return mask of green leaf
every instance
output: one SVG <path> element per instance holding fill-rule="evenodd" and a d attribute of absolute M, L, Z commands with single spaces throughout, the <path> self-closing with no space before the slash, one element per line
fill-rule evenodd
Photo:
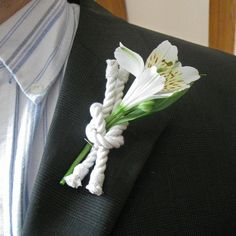
<path fill-rule="evenodd" d="M 172 96 L 165 98 L 161 98 L 153 100 L 146 101 L 129 110 L 126 110 L 123 108 L 119 110 L 119 114 L 120 116 L 119 117 L 117 112 L 115 116 L 114 114 L 112 121 L 111 119 L 108 127 L 109 128 L 115 125 L 122 124 L 141 118 L 145 116 L 153 114 L 153 113 L 161 111 L 165 109 L 181 98 L 188 90 L 189 89 L 186 89 L 179 92 L 174 93 Z"/>
<path fill-rule="evenodd" d="M 167 98 L 162 98 L 153 100 L 155 104 L 154 104 L 153 108 L 152 113 L 161 111 L 162 110 L 163 110 L 171 105 L 182 97 L 188 90 L 189 89 L 184 89 L 186 90 L 183 90 L 179 92 L 174 93 L 173 95 Z"/>
<path fill-rule="evenodd" d="M 179 92 L 174 93 L 172 96 L 165 98 L 156 99 L 154 100 L 146 101 L 140 104 L 133 108 L 130 112 L 125 114 L 124 116 L 117 120 L 116 121 L 113 125 L 123 124 L 143 117 L 165 109 L 181 98 L 188 90 L 189 89 L 186 89 Z"/>
<path fill-rule="evenodd" d="M 138 109 L 136 109 L 120 119 L 115 123 L 116 125 L 121 124 L 123 124 L 129 122 L 133 120 L 135 120 L 142 117 L 147 115 L 147 113 L 146 112 L 142 110 L 137 108 Z"/>

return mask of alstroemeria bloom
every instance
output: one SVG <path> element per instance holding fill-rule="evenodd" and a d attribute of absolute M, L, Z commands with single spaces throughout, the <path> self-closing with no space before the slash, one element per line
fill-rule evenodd
<path fill-rule="evenodd" d="M 116 48 L 114 55 L 121 67 L 128 71 L 129 73 L 133 74 L 136 78 L 121 102 L 122 105 L 129 108 L 133 107 L 144 101 L 153 99 L 157 93 L 164 89 L 165 83 L 165 78 L 157 72 L 157 67 L 154 65 L 149 68 L 145 68 L 143 60 L 140 55 L 127 48 L 120 43 L 120 47 Z"/>
<path fill-rule="evenodd" d="M 129 49 L 120 43 L 120 47 L 115 50 L 115 57 L 120 65 L 122 67 L 130 73 L 134 75 L 136 78 L 134 82 L 125 96 L 122 101 L 122 104 L 130 106 L 136 105 L 141 102 L 148 100 L 166 97 L 168 97 L 179 91 L 184 90 L 190 87 L 190 84 L 200 78 L 198 70 L 192 67 L 188 66 L 182 66 L 178 59 L 178 51 L 177 47 L 173 45 L 168 41 L 164 41 L 155 49 L 152 52 L 149 56 L 145 64 L 141 56 L 135 52 Z"/>
<path fill-rule="evenodd" d="M 199 79 L 200 77 L 198 70 L 192 67 L 188 66 L 183 66 L 178 60 L 178 51 L 177 47 L 173 45 L 168 41 L 164 41 L 155 49 L 152 52 L 149 56 L 144 67 L 149 68 L 155 65 L 159 73 L 166 78 L 165 85 L 164 89 L 159 94 L 160 97 L 167 97 L 172 95 L 173 93 L 189 88 L 191 83 Z"/>
<path fill-rule="evenodd" d="M 150 100 L 155 98 L 155 94 L 159 94 L 157 93 L 164 89 L 165 82 L 165 78 L 157 73 L 157 69 L 154 65 L 153 67 L 145 69 L 138 75 L 121 102 L 125 107 L 133 107 L 147 100 Z"/>

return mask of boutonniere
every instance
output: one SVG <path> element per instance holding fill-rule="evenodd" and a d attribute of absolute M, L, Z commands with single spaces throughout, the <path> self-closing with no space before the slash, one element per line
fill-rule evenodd
<path fill-rule="evenodd" d="M 160 111 L 168 107 L 182 97 L 188 90 L 194 81 L 198 80 L 200 77 L 198 70 L 189 66 L 183 66 L 178 60 L 178 48 L 167 41 L 164 41 L 155 49 L 152 52 L 145 63 L 140 55 L 121 44 L 114 52 L 115 60 L 107 60 L 106 77 L 107 80 L 106 85 L 105 95 L 103 103 L 93 103 L 90 108 L 90 113 L 92 118 L 85 130 L 87 142 L 83 149 L 60 182 L 62 185 L 66 184 L 74 188 L 82 187 L 82 181 L 89 172 L 89 169 L 93 167 L 88 185 L 86 187 L 92 194 L 101 195 L 103 192 L 102 188 L 105 177 L 106 163 L 107 163 L 109 151 L 114 148 L 118 148 L 124 144 L 123 132 L 128 126 L 131 121 L 147 116 Z M 125 95 L 123 93 L 125 85 L 129 78 L 130 73 L 135 76 L 135 79 Z"/>

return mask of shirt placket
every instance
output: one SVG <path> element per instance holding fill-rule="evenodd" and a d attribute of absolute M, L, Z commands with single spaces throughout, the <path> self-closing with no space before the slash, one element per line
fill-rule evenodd
<path fill-rule="evenodd" d="M 18 123 L 19 127 L 15 150 L 15 157 L 13 169 L 13 179 L 12 202 L 12 206 L 11 210 L 12 214 L 12 223 L 11 221 L 12 227 L 13 235 L 20 235 L 21 230 L 26 212 L 28 204 L 27 181 L 27 174 L 29 157 L 32 150 L 32 144 L 39 118 L 40 108 L 41 108 L 40 104 L 34 104 L 32 101 L 25 97 L 21 98 L 27 100 L 24 104 L 23 108 L 21 111 L 21 117 Z"/>
<path fill-rule="evenodd" d="M 12 78 L 10 74 L 4 66 L 0 70 L 0 109 L 0 174 L 1 178 L 0 185 L 0 235 L 12 235 L 11 224 L 12 214 L 11 210 L 12 204 L 12 198 L 13 176 L 12 167 L 13 169 L 15 154 L 15 148 L 18 129 L 17 127 L 18 123 L 19 109 L 19 88 L 16 82 Z"/>

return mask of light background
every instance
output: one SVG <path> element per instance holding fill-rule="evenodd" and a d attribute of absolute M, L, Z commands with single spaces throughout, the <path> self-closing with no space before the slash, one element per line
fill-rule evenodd
<path fill-rule="evenodd" d="M 209 14 L 209 0 L 126 0 L 127 13 L 129 22 L 138 25 L 163 33 L 170 35 L 189 41 L 199 44 L 203 45 L 208 46 L 208 36 Z"/>

